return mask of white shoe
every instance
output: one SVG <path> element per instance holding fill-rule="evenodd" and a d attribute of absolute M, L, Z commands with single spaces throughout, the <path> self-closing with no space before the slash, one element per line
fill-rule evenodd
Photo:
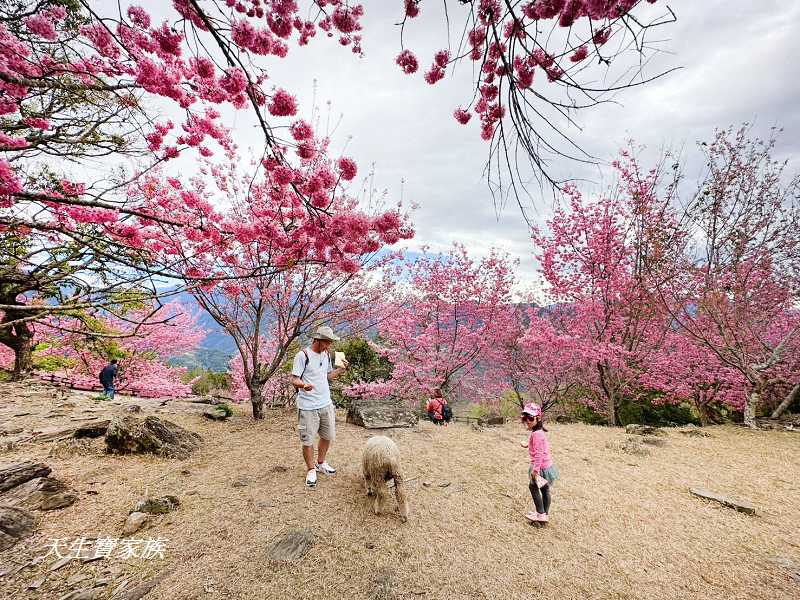
<path fill-rule="evenodd" d="M 336 473 L 336 469 L 331 466 L 325 461 L 320 464 L 316 464 L 316 471 L 328 475 L 332 475 Z"/>
<path fill-rule="evenodd" d="M 307 472 L 306 481 L 306 486 L 310 488 L 315 488 L 317 481 L 317 474 L 315 469 L 312 469 Z"/>

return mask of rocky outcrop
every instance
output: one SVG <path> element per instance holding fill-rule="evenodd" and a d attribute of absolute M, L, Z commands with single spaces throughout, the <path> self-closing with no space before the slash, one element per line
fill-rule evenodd
<path fill-rule="evenodd" d="M 35 528 L 35 520 L 33 515 L 29 512 L 21 508 L 17 507 L 0 504 L 0 551 L 5 550 L 12 547 L 20 540 L 32 534 Z"/>
<path fill-rule="evenodd" d="M 36 478 L 48 476 L 51 472 L 50 467 L 41 463 L 23 462 L 10 465 L 0 468 L 0 493 L 4 492 L 21 484 Z"/>
<path fill-rule="evenodd" d="M 123 416 L 112 421 L 107 430 L 105 439 L 108 452 L 116 454 L 151 454 L 173 458 L 185 458 L 200 446 L 201 438 L 197 433 L 185 429 L 169 421 L 163 420 L 153 416 L 149 416 L 143 419 L 131 416 Z"/>
<path fill-rule="evenodd" d="M 11 505 L 33 510 L 53 510 L 67 507 L 73 504 L 77 498 L 62 481 L 51 477 L 37 477 L 19 485 L 4 494 L 0 498 L 3 502 Z"/>
<path fill-rule="evenodd" d="M 413 427 L 417 422 L 417 417 L 411 409 L 400 401 L 392 399 L 380 399 L 378 400 L 354 400 L 349 407 L 347 415 L 347 422 L 370 429 L 405 427 Z"/>

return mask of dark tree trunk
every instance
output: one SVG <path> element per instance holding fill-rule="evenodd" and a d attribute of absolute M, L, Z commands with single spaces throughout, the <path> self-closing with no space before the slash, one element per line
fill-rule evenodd
<path fill-rule="evenodd" d="M 703 427 L 708 426 L 710 422 L 708 411 L 708 406 L 702 397 L 695 396 L 694 400 L 698 413 L 700 424 Z"/>
<path fill-rule="evenodd" d="M 597 367 L 601 385 L 607 400 L 607 413 L 608 425 L 613 427 L 617 425 L 616 406 L 616 397 L 612 387 L 609 383 L 607 374 L 608 372 L 606 367 L 601 363 L 597 363 Z"/>
<path fill-rule="evenodd" d="M 33 347 L 32 335 L 31 338 L 23 338 L 18 346 L 14 348 L 15 354 L 15 359 L 13 376 L 13 380 L 18 381 L 22 380 L 28 376 L 33 371 L 33 361 L 32 357 Z"/>
<path fill-rule="evenodd" d="M 788 408 L 800 395 L 800 383 L 797 383 L 792 389 L 781 403 L 773 412 L 770 417 L 776 419 L 780 417 Z"/>
<path fill-rule="evenodd" d="M 13 350 L 15 355 L 14 369 L 12 377 L 14 381 L 18 381 L 23 379 L 29 375 L 33 369 L 33 363 L 32 358 L 34 333 L 28 322 L 18 322 L 8 327 L 0 330 L 0 342 Z M 17 314 L 14 310 L 9 310 L 4 315 L 2 321 L 4 323 L 12 322 L 18 319 L 24 318 L 24 314 Z"/>
<path fill-rule="evenodd" d="M 256 420 L 260 420 L 264 418 L 263 384 L 252 382 L 249 387 L 250 397 L 253 413 L 253 418 Z"/>

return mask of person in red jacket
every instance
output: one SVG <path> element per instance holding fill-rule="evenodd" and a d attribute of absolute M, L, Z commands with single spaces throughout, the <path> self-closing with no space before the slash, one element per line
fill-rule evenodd
<path fill-rule="evenodd" d="M 433 390 L 432 399 L 431 397 L 428 401 L 426 408 L 427 413 L 432 422 L 437 425 L 447 425 L 452 417 L 452 412 L 446 400 L 443 396 L 440 387 Z"/>

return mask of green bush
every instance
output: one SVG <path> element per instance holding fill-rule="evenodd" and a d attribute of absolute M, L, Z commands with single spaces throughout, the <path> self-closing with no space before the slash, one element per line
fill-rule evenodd
<path fill-rule="evenodd" d="M 217 372 L 197 367 L 188 371 L 182 378 L 185 383 L 196 379 L 192 385 L 192 393 L 196 395 L 204 396 L 209 394 L 213 390 L 230 390 L 231 382 L 230 374 L 223 372 Z"/>
<path fill-rule="evenodd" d="M 618 424 L 623 425 L 634 423 L 658 426 L 670 426 L 674 425 L 699 424 L 699 419 L 693 407 L 687 403 L 675 405 L 654 403 L 658 396 L 652 395 L 636 401 L 627 398 L 623 400 L 617 410 Z"/>
<path fill-rule="evenodd" d="M 368 383 L 391 378 L 392 366 L 388 360 L 378 355 L 365 338 L 353 337 L 344 340 L 336 344 L 335 351 L 344 353 L 349 363 L 349 368 L 336 379 L 331 387 L 331 396 L 336 407 L 345 408 L 349 407 L 350 399 L 342 390 L 355 383 Z"/>
<path fill-rule="evenodd" d="M 608 422 L 607 416 L 599 413 L 584 404 L 576 402 L 567 409 L 567 414 L 578 421 L 584 423 L 591 425 L 606 425 Z"/>
<path fill-rule="evenodd" d="M 225 413 L 226 417 L 229 417 L 233 415 L 233 408 L 226 402 L 221 402 L 214 405 L 215 408 Z"/>

